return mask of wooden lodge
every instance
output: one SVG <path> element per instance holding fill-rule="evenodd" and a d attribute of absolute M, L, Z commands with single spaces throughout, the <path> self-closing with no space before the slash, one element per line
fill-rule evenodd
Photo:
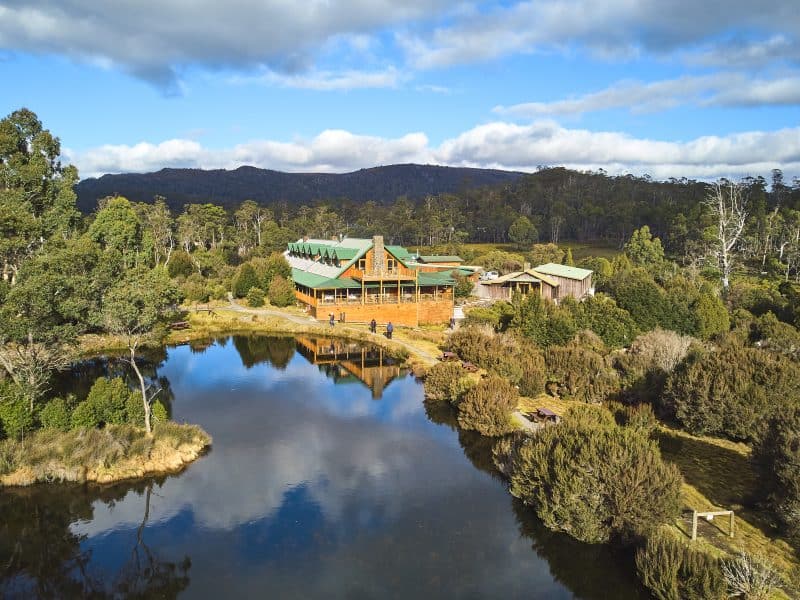
<path fill-rule="evenodd" d="M 453 277 L 454 268 L 425 270 L 416 257 L 400 246 L 384 245 L 383 236 L 375 236 L 371 239 L 347 238 L 331 240 L 304 239 L 288 244 L 285 256 L 291 267 L 296 297 L 314 318 L 327 321 L 332 314 L 337 321 L 367 323 L 374 319 L 381 325 L 391 322 L 395 325 L 417 326 L 421 324 L 447 323 L 453 314 L 455 281 Z M 459 257 L 445 257 L 452 260 L 457 265 L 461 263 Z"/>
<path fill-rule="evenodd" d="M 514 293 L 530 294 L 535 293 L 541 297 L 556 302 L 561 298 L 570 297 L 581 299 L 593 293 L 592 282 L 592 271 L 553 263 L 549 263 L 530 269 L 509 273 L 492 280 L 481 281 L 476 287 L 476 295 L 481 298 L 492 300 L 510 300 Z"/>

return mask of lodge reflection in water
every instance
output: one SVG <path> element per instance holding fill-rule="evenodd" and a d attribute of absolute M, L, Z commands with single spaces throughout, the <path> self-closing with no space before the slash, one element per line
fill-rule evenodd
<path fill-rule="evenodd" d="M 320 366 L 320 370 L 324 372 L 337 383 L 360 382 L 370 388 L 374 399 L 380 399 L 384 389 L 394 380 L 407 374 L 408 370 L 400 366 L 399 362 L 385 353 L 384 349 L 379 346 L 365 346 L 361 343 L 344 340 L 306 336 L 296 337 L 298 352 L 313 364 Z"/>

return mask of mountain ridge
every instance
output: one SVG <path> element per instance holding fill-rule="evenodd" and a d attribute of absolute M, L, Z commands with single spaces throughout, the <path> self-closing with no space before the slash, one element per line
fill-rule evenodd
<path fill-rule="evenodd" d="M 346 173 L 286 172 L 247 166 L 242 166 L 232 170 L 218 169 L 211 170 L 197 169 L 167 168 L 148 173 L 107 174 L 97 178 L 87 178 L 77 183 L 78 207 L 85 213 L 93 211 L 98 199 L 111 195 L 122 195 L 133 201 L 151 202 L 156 194 L 166 197 L 168 205 L 174 210 L 180 210 L 184 204 L 210 202 L 232 209 L 247 198 L 265 205 L 283 201 L 295 204 L 344 198 L 359 202 L 369 201 L 388 202 L 404 195 L 412 199 L 442 193 L 453 193 L 466 189 L 510 183 L 525 175 L 521 172 L 462 167 L 453 167 L 407 163 L 366 168 Z"/>

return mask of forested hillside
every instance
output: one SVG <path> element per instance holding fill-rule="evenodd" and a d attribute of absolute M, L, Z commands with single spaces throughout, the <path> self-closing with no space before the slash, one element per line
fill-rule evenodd
<path fill-rule="evenodd" d="M 370 200 L 381 202 L 391 201 L 400 196 L 419 198 L 432 194 L 456 192 L 470 188 L 512 182 L 520 177 L 521 173 L 484 169 L 458 168 L 427 165 L 404 164 L 378 167 L 340 174 L 324 173 L 289 173 L 244 166 L 233 170 L 163 169 L 155 173 L 106 175 L 81 181 L 76 187 L 79 208 L 86 214 L 96 208 L 97 200 L 110 195 L 119 194 L 136 201 L 151 201 L 154 195 L 165 196 L 171 209 L 178 210 L 186 203 L 213 202 L 227 208 L 238 206 L 244 200 L 251 199 L 263 204 L 285 201 L 294 204 L 306 203 L 314 200 L 344 198 L 359 202 Z"/>

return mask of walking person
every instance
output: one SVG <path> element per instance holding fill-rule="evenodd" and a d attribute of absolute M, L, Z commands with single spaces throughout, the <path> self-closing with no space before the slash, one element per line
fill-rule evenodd
<path fill-rule="evenodd" d="M 369 324 L 369 328 L 371 333 L 375 334 L 377 329 L 377 323 L 375 319 L 373 318 Z"/>
<path fill-rule="evenodd" d="M 331 328 L 334 328 L 335 324 L 335 317 L 333 313 L 330 313 L 329 316 L 329 324 Z"/>
<path fill-rule="evenodd" d="M 393 327 L 392 323 L 388 321 L 386 328 L 386 335 L 388 339 L 392 339 Z"/>

